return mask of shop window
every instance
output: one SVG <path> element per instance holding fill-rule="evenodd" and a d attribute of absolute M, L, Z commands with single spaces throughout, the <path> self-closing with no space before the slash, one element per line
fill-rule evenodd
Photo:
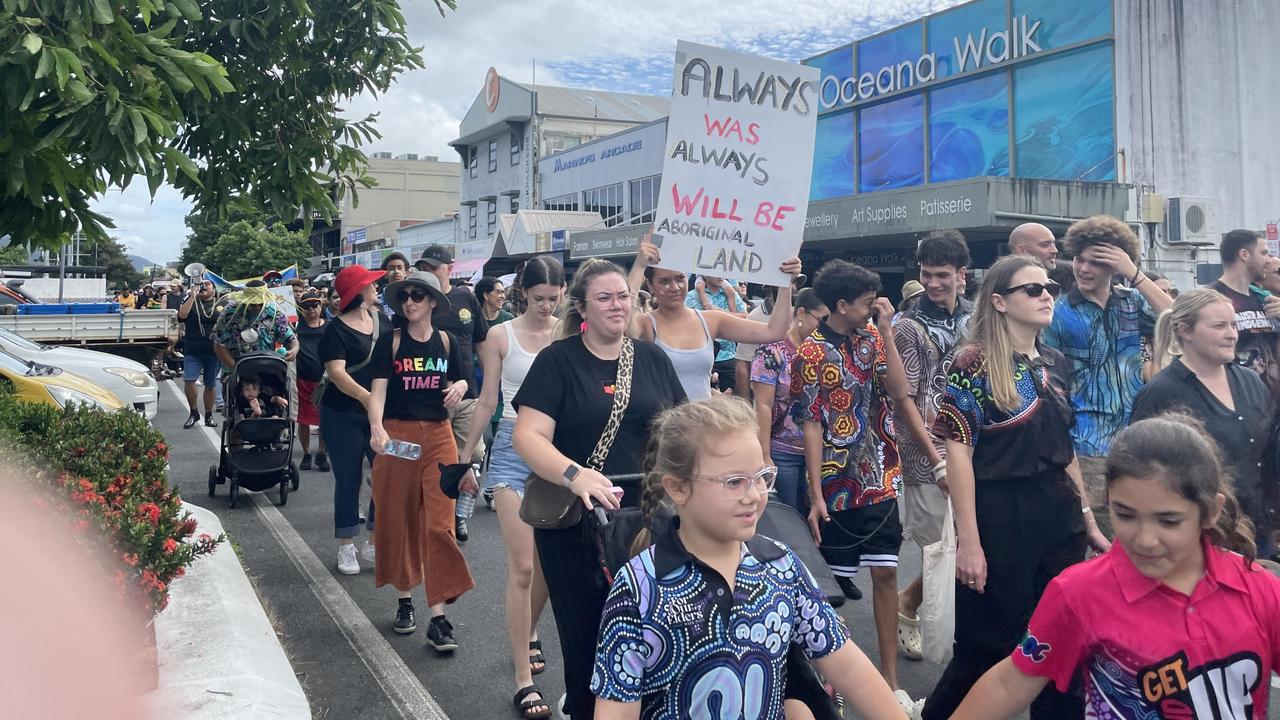
<path fill-rule="evenodd" d="M 543 200 L 543 209 L 547 210 L 566 211 L 578 211 L 579 207 L 577 195 L 573 193 L 549 198 Z"/>
<path fill-rule="evenodd" d="M 923 182 L 924 144 L 923 121 L 923 94 L 917 94 L 862 109 L 859 113 L 858 121 L 859 165 L 859 192 L 869 192 L 917 185 Z"/>
<path fill-rule="evenodd" d="M 468 147 L 468 154 L 469 156 L 468 161 L 469 177 L 473 179 L 477 178 L 478 151 L 478 147 Z"/>
<path fill-rule="evenodd" d="M 522 148 L 522 140 L 519 134 L 513 131 L 510 134 L 509 140 L 510 144 L 510 164 L 514 166 L 518 165 L 520 161 Z"/>
<path fill-rule="evenodd" d="M 476 239 L 477 219 L 477 209 L 475 205 L 468 206 L 468 237 L 472 239 Z"/>
<path fill-rule="evenodd" d="M 606 228 L 623 223 L 623 215 L 622 199 L 623 187 L 622 182 L 610 185 L 592 189 L 583 192 L 583 212 L 598 212 L 604 220 Z"/>
<path fill-rule="evenodd" d="M 1008 73 L 998 72 L 933 90 L 930 94 L 929 129 L 930 159 L 930 182 L 940 182 L 983 176 L 1008 176 L 1009 170 Z"/>
<path fill-rule="evenodd" d="M 487 203 L 487 230 L 486 239 L 494 236 L 496 230 L 497 204 L 496 200 Z"/>
<path fill-rule="evenodd" d="M 631 224 L 648 223 L 654 221 L 658 194 L 661 183 L 661 174 L 630 181 L 630 205 L 629 212 Z"/>
<path fill-rule="evenodd" d="M 492 173 L 496 171 L 498 162 L 497 157 L 498 153 L 497 149 L 498 143 L 497 138 L 493 138 L 488 141 L 488 172 Z"/>

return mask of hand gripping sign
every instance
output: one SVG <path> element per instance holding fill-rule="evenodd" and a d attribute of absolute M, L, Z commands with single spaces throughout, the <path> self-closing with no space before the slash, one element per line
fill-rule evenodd
<path fill-rule="evenodd" d="M 652 241 L 663 249 L 661 267 L 776 286 L 785 286 L 790 280 L 779 268 L 784 259 L 797 255 L 802 241 L 809 194 L 817 114 L 819 69 L 681 41 L 677 45 L 672 99 L 662 177 Z"/>

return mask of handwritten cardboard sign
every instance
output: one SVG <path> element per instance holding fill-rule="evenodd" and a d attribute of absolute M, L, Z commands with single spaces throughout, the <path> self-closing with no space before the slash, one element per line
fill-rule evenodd
<path fill-rule="evenodd" d="M 677 45 L 672 99 L 660 192 L 654 226 L 654 242 L 661 247 L 663 268 L 779 286 L 789 282 L 778 266 L 800 250 L 807 209 L 818 108 L 819 69 L 681 41 Z"/>

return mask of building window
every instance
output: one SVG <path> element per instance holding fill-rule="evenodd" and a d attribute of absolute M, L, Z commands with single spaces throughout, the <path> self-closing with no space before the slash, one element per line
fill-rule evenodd
<path fill-rule="evenodd" d="M 655 217 L 656 204 L 661 182 L 661 174 L 630 181 L 630 220 L 632 224 L 653 222 Z"/>
<path fill-rule="evenodd" d="M 469 147 L 469 154 L 468 164 L 469 172 L 469 177 L 473 179 L 477 177 L 478 151 L 478 147 Z"/>
<path fill-rule="evenodd" d="M 521 156 L 522 144 L 522 140 L 519 134 L 513 131 L 510 135 L 510 163 L 513 167 L 519 164 Z"/>
<path fill-rule="evenodd" d="M 590 212 L 597 212 L 604 218 L 606 228 L 623 223 L 623 183 L 614 184 L 589 190 L 583 192 L 583 211 Z"/>
<path fill-rule="evenodd" d="M 488 202 L 487 208 L 487 233 L 486 237 L 493 237 L 496 229 L 497 207 L 497 200 Z"/>
<path fill-rule="evenodd" d="M 515 197 L 510 197 L 510 213 L 514 214 L 519 211 L 519 200 Z"/>
<path fill-rule="evenodd" d="M 547 210 L 568 211 L 578 211 L 579 207 L 576 193 L 567 194 L 543 200 L 543 209 Z"/>
<path fill-rule="evenodd" d="M 477 215 L 477 209 L 475 205 L 468 206 L 468 237 L 472 239 L 476 239 Z"/>
<path fill-rule="evenodd" d="M 497 168 L 497 147 L 498 143 L 496 137 L 488 141 L 488 172 L 495 172 Z"/>

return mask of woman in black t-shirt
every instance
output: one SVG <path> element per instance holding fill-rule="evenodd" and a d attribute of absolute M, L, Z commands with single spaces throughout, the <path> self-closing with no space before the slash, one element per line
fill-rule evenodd
<path fill-rule="evenodd" d="M 954 655 L 922 711 L 926 720 L 948 719 L 980 676 L 1011 653 L 1025 632 L 1030 616 L 1050 579 L 1084 557 L 1087 543 L 1104 552 L 1109 545 L 1096 526 L 1070 436 L 1074 416 L 1069 401 L 1070 365 L 1061 353 L 1041 343 L 1040 334 L 1051 322 L 1059 289 L 1036 258 L 1011 254 L 989 269 L 977 294 L 967 344 L 955 352 L 933 430 L 947 444 L 946 481 L 953 506 L 957 539 Z M 1081 717 L 1080 701 L 1048 689 L 1032 707 L 1031 718 Z"/>
<path fill-rule="evenodd" d="M 378 337 L 390 334 L 390 326 L 384 315 L 379 311 L 374 284 L 384 273 L 370 270 L 358 265 L 344 268 L 335 279 L 334 286 L 340 298 L 341 314 L 328 324 L 320 346 L 320 359 L 324 365 L 328 384 L 321 401 L 320 428 L 330 459 L 335 480 L 334 497 L 335 536 L 339 538 L 338 571 L 352 576 L 361 572 L 353 539 L 360 534 L 359 499 L 365 459 L 374 460 L 369 446 L 370 428 L 364 405 L 372 383 L 372 360 L 376 327 Z M 374 505 L 371 500 L 365 526 L 371 534 L 374 528 Z M 373 542 L 366 542 L 364 555 L 367 562 L 373 563 Z"/>
<path fill-rule="evenodd" d="M 448 412 L 466 395 L 467 383 L 461 371 L 457 341 L 432 323 L 450 312 L 450 304 L 434 275 L 416 270 L 405 279 L 388 285 L 383 298 L 402 325 L 380 341 L 374 355 L 372 392 L 366 402 L 371 430 L 371 448 L 378 454 L 373 465 L 373 495 L 382 516 L 374 531 L 379 554 L 375 568 L 375 586 L 394 585 L 400 593 L 394 631 L 408 635 L 417 627 L 410 591 L 424 582 L 423 567 L 430 567 L 431 575 L 425 591 L 432 618 L 427 633 L 429 645 L 438 653 L 452 653 L 457 647 L 452 626 L 444 616 L 444 603 L 454 601 L 475 584 L 454 536 L 455 502 L 440 490 L 440 466 L 459 462 Z M 384 454 L 389 439 L 413 442 L 421 446 L 421 457 L 415 460 Z M 465 479 L 461 490 L 474 493 L 478 490 L 474 478 Z"/>
<path fill-rule="evenodd" d="M 633 341 L 634 360 L 629 404 L 601 472 L 585 466 L 611 414 L 620 355 L 632 307 L 626 279 L 619 267 L 605 260 L 589 260 L 578 269 L 569 293 L 569 308 L 560 328 L 562 337 L 538 354 L 512 403 L 518 410 L 512 445 L 538 478 L 530 482 L 558 482 L 570 488 L 590 510 L 596 503 L 616 509 L 620 504 L 608 475 L 641 473 L 652 418 L 666 408 L 687 399 L 667 355 L 653 343 Z M 608 590 L 590 525 L 585 519 L 572 528 L 557 530 L 534 529 L 534 539 L 556 621 L 563 658 L 568 714 L 577 719 L 593 717 L 595 699 L 589 688 L 600 619 Z M 639 505 L 639 484 L 626 484 L 621 505 Z"/>

